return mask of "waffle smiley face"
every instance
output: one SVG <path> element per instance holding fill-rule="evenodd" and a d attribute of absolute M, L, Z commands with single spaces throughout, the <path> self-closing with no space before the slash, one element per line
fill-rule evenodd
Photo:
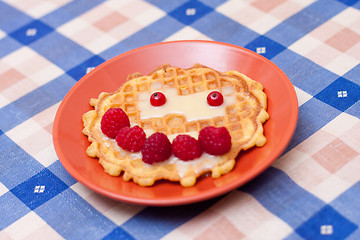
<path fill-rule="evenodd" d="M 151 186 L 158 180 L 163 179 L 178 182 L 185 187 L 193 186 L 198 178 L 209 172 L 214 179 L 229 172 L 234 168 L 237 156 L 241 150 L 245 150 L 255 146 L 263 146 L 266 142 L 262 125 L 269 117 L 267 111 L 267 99 L 261 84 L 236 71 L 220 72 L 201 65 L 195 65 L 188 69 L 183 69 L 164 64 L 148 75 L 143 75 L 136 73 L 129 76 L 127 81 L 116 91 L 112 93 L 101 93 L 98 97 L 90 100 L 90 104 L 94 109 L 84 114 L 83 119 L 84 127 L 83 132 L 91 143 L 86 152 L 90 157 L 97 158 L 107 173 L 113 176 L 121 176 L 126 182 L 131 180 L 142 186 Z"/>

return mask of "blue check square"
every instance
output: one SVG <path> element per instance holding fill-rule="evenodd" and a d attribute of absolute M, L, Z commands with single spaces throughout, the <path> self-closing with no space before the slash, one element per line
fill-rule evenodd
<path fill-rule="evenodd" d="M 299 235 L 306 239 L 344 239 L 357 229 L 356 225 L 341 215 L 330 206 L 326 205 L 328 206 L 323 207 L 320 211 L 315 214 L 307 221 L 297 228 L 296 231 Z"/>
<path fill-rule="evenodd" d="M 255 52 L 264 56 L 269 59 L 271 59 L 286 49 L 285 47 L 278 43 L 264 36 L 259 36 L 247 45 L 245 47 Z"/>
<path fill-rule="evenodd" d="M 117 227 L 109 234 L 102 239 L 105 240 L 120 239 L 125 240 L 132 240 L 136 239 L 134 238 L 124 230 L 120 227 Z"/>
<path fill-rule="evenodd" d="M 45 169 L 40 172 L 21 184 L 12 189 L 11 192 L 23 202 L 27 206 L 32 210 L 36 209 L 36 208 L 55 196 L 69 187 L 57 177 L 53 173 L 47 169 Z"/>
<path fill-rule="evenodd" d="M 53 31 L 54 29 L 49 26 L 38 20 L 34 20 L 34 21 L 26 25 L 11 33 L 10 34 L 11 38 L 12 37 L 21 43 L 25 45 L 27 45 L 39 39 Z"/>
<path fill-rule="evenodd" d="M 360 1 L 358 0 L 337 0 L 340 2 L 348 6 L 352 6 Z"/>
<path fill-rule="evenodd" d="M 186 25 L 189 25 L 201 18 L 205 15 L 212 11 L 213 11 L 213 9 L 200 2 L 196 0 L 191 0 L 182 5 L 171 12 L 168 14 L 173 17 L 182 23 Z"/>
<path fill-rule="evenodd" d="M 346 110 L 358 101 L 360 100 L 360 86 L 344 78 L 340 77 L 316 95 L 314 97 L 328 104 L 341 111 L 345 111 Z"/>
<path fill-rule="evenodd" d="M 77 66 L 71 69 L 66 73 L 71 76 L 76 80 L 78 81 L 79 80 L 85 75 L 89 72 L 94 68 L 105 61 L 104 59 L 98 56 L 93 56 Z"/>

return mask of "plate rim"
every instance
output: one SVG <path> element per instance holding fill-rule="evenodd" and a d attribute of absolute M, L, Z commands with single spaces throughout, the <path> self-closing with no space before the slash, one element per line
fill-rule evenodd
<path fill-rule="evenodd" d="M 284 152 L 291 140 L 296 129 L 298 118 L 298 102 L 296 93 L 293 85 L 287 75 L 274 63 L 270 60 L 259 54 L 243 47 L 228 43 L 216 41 L 204 40 L 177 40 L 173 41 L 159 42 L 139 47 L 125 52 L 115 56 L 97 66 L 94 70 L 85 75 L 78 81 L 72 87 L 63 98 L 58 108 L 54 119 L 52 136 L 54 148 L 59 160 L 66 171 L 74 178 L 82 184 L 100 194 L 111 198 L 129 203 L 150 206 L 172 206 L 190 204 L 206 200 L 220 196 L 249 182 L 255 178 L 269 167 Z M 106 65 L 129 54 L 141 51 L 145 49 L 160 45 L 168 45 L 177 44 L 181 43 L 194 43 L 219 45 L 239 50 L 256 57 L 269 64 L 286 80 L 288 91 L 292 97 L 293 113 L 291 116 L 291 120 L 286 132 L 287 137 L 281 139 L 282 146 L 274 156 L 274 159 L 253 170 L 253 175 L 246 180 L 225 185 L 217 189 L 217 190 L 214 194 L 213 191 L 202 192 L 196 195 L 176 197 L 157 199 L 156 200 L 148 198 L 130 197 L 126 195 L 116 194 L 105 189 L 93 183 L 91 185 L 87 178 L 77 172 L 73 166 L 66 164 L 65 158 L 66 158 L 60 149 L 60 144 L 61 140 L 58 136 L 59 128 L 59 120 L 73 92 L 75 92 L 78 87 L 82 85 L 84 81 L 97 71 L 99 71 Z"/>

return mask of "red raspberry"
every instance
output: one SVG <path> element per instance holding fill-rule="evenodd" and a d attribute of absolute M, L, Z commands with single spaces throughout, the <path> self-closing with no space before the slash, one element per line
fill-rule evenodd
<path fill-rule="evenodd" d="M 124 127 L 128 127 L 130 126 L 130 122 L 128 117 L 124 111 L 120 108 L 109 108 L 102 117 L 101 122 L 101 129 L 104 134 L 110 138 L 115 138 L 119 130 Z"/>
<path fill-rule="evenodd" d="M 151 164 L 164 161 L 170 157 L 172 153 L 171 146 L 171 144 L 169 140 L 165 134 L 158 132 L 156 132 L 146 139 L 144 145 L 142 149 L 142 160 L 146 163 Z"/>
<path fill-rule="evenodd" d="M 204 150 L 206 152 L 212 155 L 221 155 L 227 153 L 231 148 L 231 137 L 228 131 L 225 127 L 220 127 L 218 128 L 211 126 L 202 129 L 199 134 L 199 138 L 198 140 L 201 146 Z"/>
<path fill-rule="evenodd" d="M 133 126 L 135 127 L 124 127 L 119 130 L 117 135 L 115 139 L 118 145 L 122 148 L 128 151 L 133 152 L 137 152 L 141 150 L 143 146 L 146 139 L 146 135 L 142 128 L 138 126 Z"/>
<path fill-rule="evenodd" d="M 198 141 L 194 138 L 188 135 L 178 135 L 173 141 L 172 146 L 172 150 L 175 156 L 180 159 L 185 161 L 192 160 L 198 158 L 202 155 L 203 151 Z"/>

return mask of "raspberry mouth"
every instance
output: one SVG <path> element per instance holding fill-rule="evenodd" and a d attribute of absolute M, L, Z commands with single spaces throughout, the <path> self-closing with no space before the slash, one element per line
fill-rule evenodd
<path fill-rule="evenodd" d="M 115 139 L 119 147 L 132 153 L 141 152 L 143 162 L 149 164 L 166 161 L 172 155 L 183 161 L 190 161 L 198 158 L 205 152 L 211 155 L 222 155 L 231 150 L 231 137 L 228 131 L 224 126 L 219 128 L 212 126 L 207 126 L 200 131 L 197 139 L 185 133 L 177 134 L 171 143 L 168 136 L 160 132 L 156 132 L 147 137 L 144 130 L 137 125 L 130 127 L 129 119 L 125 112 L 120 108 L 110 108 L 104 114 L 101 121 L 101 131 L 111 139 Z M 107 133 L 111 130 L 111 136 Z"/>

